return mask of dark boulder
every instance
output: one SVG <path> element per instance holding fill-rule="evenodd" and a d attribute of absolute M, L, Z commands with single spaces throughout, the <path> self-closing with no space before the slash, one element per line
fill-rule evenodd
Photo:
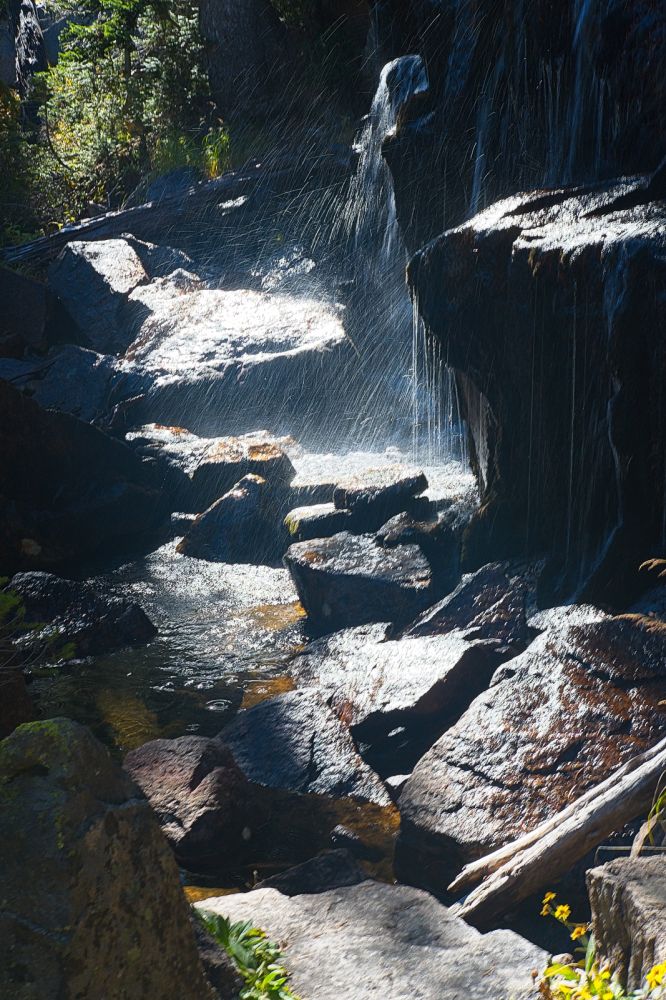
<path fill-rule="evenodd" d="M 29 352 L 42 349 L 46 346 L 46 325 L 52 309 L 52 301 L 46 286 L 47 285 L 0 265 L 0 300 L 2 307 L 0 314 L 0 357 L 20 357 Z"/>
<path fill-rule="evenodd" d="M 0 664 L 0 740 L 10 735 L 18 725 L 34 720 L 35 710 L 27 688 L 25 675 L 19 666 L 4 663 L 5 655 L 5 650 L 0 647 L 0 657 L 4 660 Z"/>
<path fill-rule="evenodd" d="M 3 845 L 3 862 L 0 874 L 0 995 L 25 1000 L 53 1000 L 64 997 L 121 997 L 132 1000 L 175 995 L 193 1000 L 212 1000 L 214 995 L 206 980 L 197 951 L 176 866 L 151 809 L 135 785 L 84 727 L 62 719 L 23 725 L 0 744 L 0 834 Z M 30 891 L 26 891 L 26 873 L 30 878 Z"/>
<path fill-rule="evenodd" d="M 142 543 L 162 527 L 166 513 L 160 492 L 150 469 L 124 444 L 67 414 L 44 410 L 7 383 L 0 380 L 0 565 L 7 570 L 23 568 L 51 568 L 115 546 Z"/>
<path fill-rule="evenodd" d="M 644 202 L 649 193 L 643 180 L 568 190 L 536 192 L 507 199 L 429 244 L 410 262 L 408 279 L 426 325 L 457 374 L 459 394 L 469 427 L 473 462 L 481 490 L 481 505 L 464 536 L 464 560 L 469 569 L 490 558 L 550 554 L 548 590 L 554 598 L 580 592 L 625 606 L 637 589 L 637 566 L 661 545 L 664 516 L 664 494 L 653 485 L 665 480 L 666 411 L 661 404 L 664 347 L 657 332 L 664 327 L 666 219 L 663 201 Z"/>
<path fill-rule="evenodd" d="M 419 548 L 414 545 L 403 545 L 393 549 L 383 549 L 372 535 L 354 535 L 344 532 L 327 539 L 296 543 L 289 547 L 283 560 L 292 575 L 301 603 L 313 622 L 330 630 L 346 626 L 386 620 L 404 622 L 413 618 L 436 599 L 431 567 Z"/>
<path fill-rule="evenodd" d="M 346 531 L 351 531 L 355 525 L 354 514 L 350 511 L 337 509 L 332 502 L 299 507 L 290 511 L 284 522 L 292 542 L 310 541 L 327 537 Z"/>
<path fill-rule="evenodd" d="M 358 884 L 368 878 L 349 851 L 342 849 L 323 852 L 303 863 L 278 874 L 262 880 L 254 888 L 275 888 L 283 895 L 292 896 L 304 894 L 316 894 L 340 887 Z"/>
<path fill-rule="evenodd" d="M 16 596 L 20 601 L 19 608 L 22 630 L 15 642 L 21 650 L 41 651 L 50 659 L 65 656 L 69 659 L 103 654 L 125 646 L 140 645 L 150 641 L 157 634 L 157 630 L 137 603 L 112 595 L 102 595 L 90 584 L 61 578 L 48 573 L 34 571 L 14 574 L 4 591 Z"/>
<path fill-rule="evenodd" d="M 401 879 L 442 892 L 462 866 L 525 833 L 566 806 L 573 799 L 609 775 L 626 760 L 660 740 L 666 731 L 666 626 L 641 616 L 626 616 L 544 632 L 522 654 L 500 667 L 487 691 L 479 696 L 452 729 L 448 730 L 417 765 L 400 796 L 401 832 L 396 855 L 397 870 Z"/>
<path fill-rule="evenodd" d="M 401 466 L 385 466 L 365 470 L 337 483 L 333 495 L 333 503 L 337 510 L 350 510 L 355 516 L 359 525 L 359 530 L 368 531 L 376 530 L 392 516 L 408 509 L 415 498 L 427 489 L 428 483 L 423 472 Z"/>

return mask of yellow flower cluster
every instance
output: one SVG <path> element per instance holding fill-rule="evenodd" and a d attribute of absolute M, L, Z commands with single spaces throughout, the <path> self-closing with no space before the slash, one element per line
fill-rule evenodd
<path fill-rule="evenodd" d="M 663 984 L 666 977 L 666 962 L 663 962 L 652 967 L 646 977 L 646 983 L 649 989 L 651 990 Z"/>

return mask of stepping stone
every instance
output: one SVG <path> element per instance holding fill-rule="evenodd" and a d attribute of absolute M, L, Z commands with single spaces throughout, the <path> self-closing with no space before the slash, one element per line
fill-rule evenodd
<path fill-rule="evenodd" d="M 415 497 L 427 490 L 428 482 L 423 472 L 400 465 L 389 465 L 365 470 L 338 482 L 333 495 L 333 501 L 336 509 L 348 509 L 358 514 L 359 518 L 374 522 L 372 526 L 368 525 L 367 530 L 376 530 L 387 520 L 395 514 L 407 510 Z"/>
<path fill-rule="evenodd" d="M 499 930 L 483 935 L 454 915 L 431 895 L 412 887 L 365 881 L 358 885 L 340 888 L 314 895 L 284 896 L 275 889 L 266 888 L 239 895 L 210 898 L 195 904 L 198 909 L 222 915 L 235 922 L 248 920 L 265 931 L 269 938 L 280 943 L 284 965 L 290 975 L 290 987 L 303 1000 L 405 1000 L 417 997 L 421 1000 L 529 1000 L 537 996 L 530 973 L 547 965 L 547 954 L 512 931 Z"/>
<path fill-rule="evenodd" d="M 418 546 L 405 545 L 392 549 L 382 549 L 371 535 L 352 535 L 347 531 L 328 538 L 296 543 L 287 550 L 283 560 L 292 575 L 301 603 L 312 621 L 330 629 L 376 621 L 409 621 L 436 599 L 430 565 Z"/>
<path fill-rule="evenodd" d="M 341 532 L 352 530 L 354 519 L 353 514 L 349 511 L 336 509 L 333 503 L 325 503 L 299 507 L 291 511 L 285 519 L 285 525 L 293 542 L 308 541 L 321 538 L 330 537 Z"/>

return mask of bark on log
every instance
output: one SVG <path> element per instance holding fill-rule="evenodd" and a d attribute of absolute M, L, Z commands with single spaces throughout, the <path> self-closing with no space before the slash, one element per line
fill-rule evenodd
<path fill-rule="evenodd" d="M 660 779 L 666 768 L 666 738 L 648 751 L 629 761 L 600 784 L 530 833 L 465 869 L 450 887 L 456 889 L 488 874 L 487 879 L 454 908 L 456 914 L 477 926 L 485 926 L 499 916 L 511 910 L 517 904 L 564 874 L 590 850 L 596 847 L 611 833 L 650 808 Z"/>

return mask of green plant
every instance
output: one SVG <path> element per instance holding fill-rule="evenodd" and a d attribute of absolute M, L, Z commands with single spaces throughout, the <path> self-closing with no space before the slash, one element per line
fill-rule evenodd
<path fill-rule="evenodd" d="M 227 918 L 209 911 L 195 910 L 199 918 L 218 943 L 232 959 L 246 984 L 240 995 L 240 1000 L 299 1000 L 288 985 L 288 973 L 281 963 L 281 953 L 279 948 L 268 940 L 264 932 L 253 926 L 251 921 L 233 923 Z"/>
<path fill-rule="evenodd" d="M 654 965 L 647 974 L 644 986 L 636 991 L 627 992 L 621 982 L 618 974 L 607 965 L 601 964 L 597 956 L 594 936 L 589 931 L 588 925 L 570 921 L 571 909 L 568 904 L 555 904 L 556 896 L 555 892 L 547 892 L 543 900 L 541 915 L 545 917 L 551 916 L 568 929 L 571 939 L 580 943 L 575 951 L 583 956 L 577 961 L 562 960 L 553 962 L 543 971 L 539 984 L 540 995 L 546 1000 L 666 1000 L 666 962 Z"/>

